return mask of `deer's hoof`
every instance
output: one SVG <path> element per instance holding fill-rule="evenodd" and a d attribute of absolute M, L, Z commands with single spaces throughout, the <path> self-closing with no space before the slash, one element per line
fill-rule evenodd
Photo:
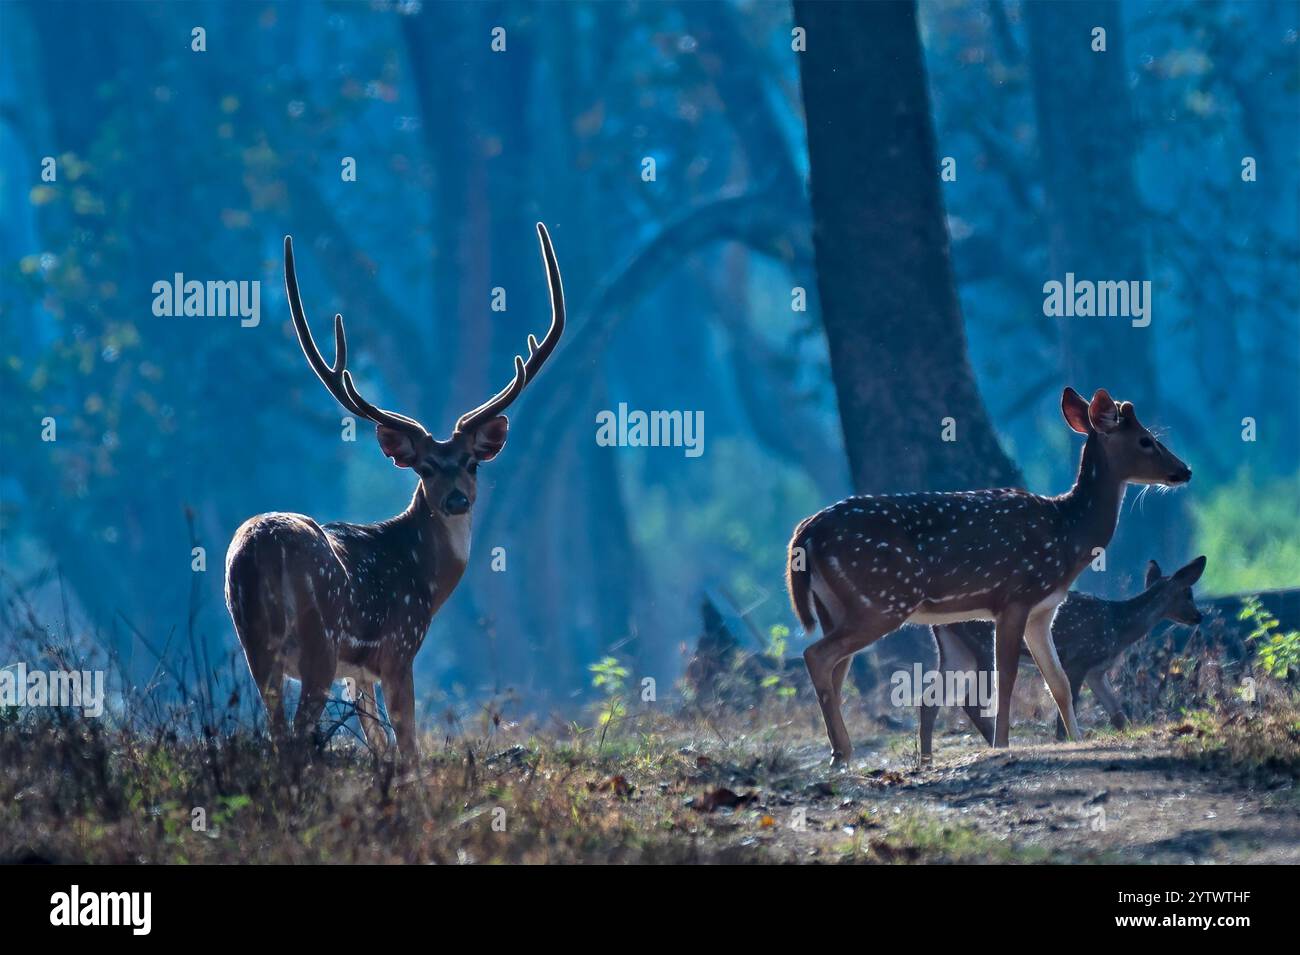
<path fill-rule="evenodd" d="M 844 771 L 848 769 L 850 755 L 836 753 L 831 756 L 830 767 L 832 771 Z"/>

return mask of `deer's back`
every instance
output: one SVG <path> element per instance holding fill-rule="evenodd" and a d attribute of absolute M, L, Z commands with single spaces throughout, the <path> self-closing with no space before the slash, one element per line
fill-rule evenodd
<path fill-rule="evenodd" d="M 1111 660 L 1127 645 L 1122 627 L 1116 618 L 1115 602 L 1074 591 L 1060 607 L 1054 620 L 1052 631 L 1059 658 L 1069 675 L 1085 674 L 1098 666 Z"/>
<path fill-rule="evenodd" d="M 995 612 L 1010 601 L 1042 601 L 1074 580 L 1079 554 L 1067 553 L 1061 542 L 1057 502 L 1012 488 L 969 492 L 933 492 L 848 498 L 822 511 L 807 523 L 801 536 L 811 559 L 823 574 L 840 576 L 855 587 L 860 597 L 880 602 L 887 611 L 914 615 L 915 622 L 943 622 L 934 618 L 987 610 Z"/>

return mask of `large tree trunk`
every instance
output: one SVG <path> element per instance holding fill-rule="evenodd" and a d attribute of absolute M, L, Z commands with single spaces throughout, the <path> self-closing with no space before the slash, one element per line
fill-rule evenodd
<path fill-rule="evenodd" d="M 1018 470 L 1001 450 L 978 393 L 968 359 L 940 191 L 939 169 L 914 3 L 795 2 L 796 24 L 807 29 L 807 51 L 799 55 L 807 124 L 818 288 L 853 483 L 859 492 L 953 489 L 1020 484 Z M 956 441 L 942 440 L 944 418 L 954 419 Z"/>

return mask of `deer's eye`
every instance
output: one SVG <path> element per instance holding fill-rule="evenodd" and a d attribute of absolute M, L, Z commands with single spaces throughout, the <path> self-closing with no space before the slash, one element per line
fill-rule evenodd
<path fill-rule="evenodd" d="M 1144 449 L 1149 450 L 1154 447 L 1154 443 L 1150 437 L 1144 436 L 1139 439 L 1139 446 Z"/>

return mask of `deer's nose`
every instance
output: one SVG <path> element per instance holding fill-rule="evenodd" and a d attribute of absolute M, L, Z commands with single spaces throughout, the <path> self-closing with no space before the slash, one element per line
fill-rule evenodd
<path fill-rule="evenodd" d="M 1192 474 L 1191 470 L 1187 466 L 1183 465 L 1173 471 L 1170 475 L 1170 481 L 1174 483 L 1187 483 L 1191 478 Z"/>
<path fill-rule="evenodd" d="M 469 509 L 470 503 L 465 494 L 459 490 L 455 490 L 445 498 L 443 507 L 446 512 L 451 515 L 458 515 L 466 513 Z"/>

